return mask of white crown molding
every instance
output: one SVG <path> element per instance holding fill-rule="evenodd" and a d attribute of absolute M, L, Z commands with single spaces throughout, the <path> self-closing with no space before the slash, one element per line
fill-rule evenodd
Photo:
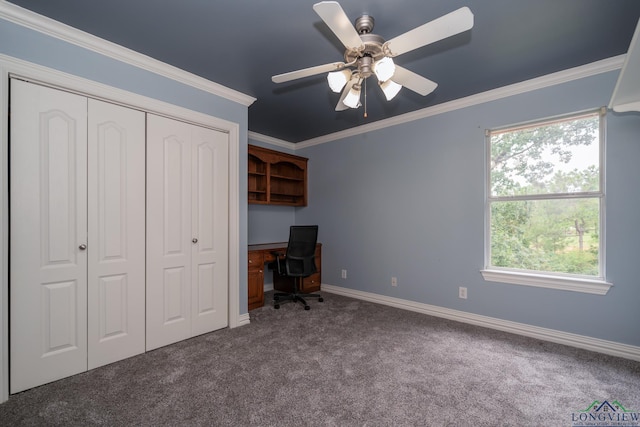
<path fill-rule="evenodd" d="M 154 73 L 246 106 L 250 106 L 257 99 L 190 73 L 142 54 L 17 6 L 4 0 L 0 0 L 0 18 L 123 62 Z M 507 86 L 390 118 L 381 120 L 368 124 L 296 143 L 293 143 L 251 132 L 252 139 L 294 150 L 301 149 L 389 127 L 472 106 L 590 76 L 622 68 L 626 54 L 614 57 Z"/>
<path fill-rule="evenodd" d="M 295 151 L 296 147 L 296 143 L 289 142 L 276 138 L 250 131 L 248 133 L 248 138 L 255 141 L 261 142 L 291 150 Z"/>
<path fill-rule="evenodd" d="M 625 61 L 625 54 L 584 65 L 495 89 L 444 103 L 423 109 L 338 132 L 306 140 L 296 144 L 296 149 L 300 149 L 390 127 L 465 108 L 552 86 L 620 69 Z"/>
<path fill-rule="evenodd" d="M 69 74 L 64 72 L 5 55 L 0 53 L 0 66 L 9 74 L 30 81 L 39 83 L 48 86 L 55 87 L 115 103 L 152 113 L 180 119 L 186 122 L 228 132 L 239 133 L 239 127 L 238 123 L 223 119 L 175 105 L 159 100 L 130 92 Z"/>
<path fill-rule="evenodd" d="M 633 360 L 640 361 L 640 347 L 571 333 L 519 323 L 431 305 L 342 287 L 321 283 L 322 291 L 376 303 L 465 323 L 543 340 L 601 353 Z"/>
<path fill-rule="evenodd" d="M 640 111 L 640 86 L 639 82 L 640 78 L 640 19 L 637 24 L 621 71 L 610 101 L 609 105 L 614 111 L 619 112 Z"/>
<path fill-rule="evenodd" d="M 58 39 L 95 52 L 108 57 L 131 65 L 221 97 L 248 107 L 257 99 L 234 90 L 134 51 L 54 20 L 7 2 L 6 0 L 0 0 L 0 18 Z"/>

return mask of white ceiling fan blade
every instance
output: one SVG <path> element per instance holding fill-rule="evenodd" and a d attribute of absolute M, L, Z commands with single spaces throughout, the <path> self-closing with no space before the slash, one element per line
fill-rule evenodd
<path fill-rule="evenodd" d="M 337 62 L 335 63 L 325 64 L 303 69 L 273 76 L 271 80 L 275 83 L 281 83 L 328 72 L 336 71 L 344 68 L 346 64 L 342 62 Z"/>
<path fill-rule="evenodd" d="M 422 25 L 390 40 L 386 44 L 390 51 L 390 56 L 396 56 L 471 29 L 474 23 L 474 15 L 468 7 L 462 7 L 462 8 Z"/>
<path fill-rule="evenodd" d="M 313 5 L 313 8 L 320 17 L 338 38 L 347 49 L 358 49 L 363 45 L 362 41 L 356 30 L 338 2 L 332 1 L 323 1 Z"/>
<path fill-rule="evenodd" d="M 340 98 L 336 106 L 335 111 L 342 111 L 348 109 L 349 107 L 343 103 L 343 101 L 352 88 L 355 83 L 357 82 L 357 78 L 352 78 L 351 80 L 347 82 L 343 90 Z"/>
<path fill-rule="evenodd" d="M 405 68 L 396 65 L 395 73 L 391 79 L 397 83 L 423 96 L 427 95 L 435 90 L 438 84 Z"/>

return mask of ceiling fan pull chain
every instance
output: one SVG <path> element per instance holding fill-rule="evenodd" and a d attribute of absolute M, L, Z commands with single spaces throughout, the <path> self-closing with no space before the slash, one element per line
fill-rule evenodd
<path fill-rule="evenodd" d="M 364 81 L 364 118 L 367 118 L 367 78 L 365 78 Z"/>

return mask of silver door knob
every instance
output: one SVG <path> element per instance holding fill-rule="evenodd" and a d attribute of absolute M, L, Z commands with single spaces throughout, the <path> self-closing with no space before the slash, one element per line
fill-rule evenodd
<path fill-rule="evenodd" d="M 193 238 L 192 241 L 194 244 L 198 242 L 198 239 L 197 238 Z"/>
<path fill-rule="evenodd" d="M 81 244 L 80 246 L 79 244 L 79 249 L 82 250 L 86 250 L 87 246 L 85 244 Z"/>

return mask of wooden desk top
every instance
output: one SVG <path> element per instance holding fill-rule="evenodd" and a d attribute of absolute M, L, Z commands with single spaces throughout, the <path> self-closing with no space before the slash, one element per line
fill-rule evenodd
<path fill-rule="evenodd" d="M 275 243 L 249 244 L 248 247 L 248 253 L 262 253 L 264 258 L 264 262 L 267 263 L 275 260 L 275 256 L 271 253 L 273 252 L 286 251 L 288 246 L 288 242 L 279 242 Z M 316 246 L 317 248 L 322 246 L 322 243 L 317 243 Z"/>
<path fill-rule="evenodd" d="M 248 251 L 271 251 L 281 249 L 286 249 L 288 245 L 288 242 L 279 242 L 275 243 L 248 244 Z M 322 244 L 318 242 L 317 245 L 321 246 Z"/>
<path fill-rule="evenodd" d="M 253 244 L 249 244 L 248 247 L 248 251 L 267 251 L 281 249 L 286 249 L 288 245 L 288 242 L 280 242 L 278 243 L 273 243 Z"/>

